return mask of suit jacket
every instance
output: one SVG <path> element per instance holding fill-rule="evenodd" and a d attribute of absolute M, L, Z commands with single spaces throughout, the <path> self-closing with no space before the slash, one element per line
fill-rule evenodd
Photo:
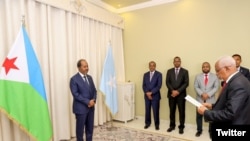
<path fill-rule="evenodd" d="M 150 82 L 150 71 L 149 71 L 145 73 L 144 74 L 143 79 L 143 83 L 142 87 L 144 92 L 144 98 L 147 98 L 146 93 L 147 92 L 152 92 L 152 97 L 153 99 L 151 100 L 160 100 L 161 98 L 160 89 L 162 85 L 162 75 L 159 71 L 155 71 L 153 76 Z"/>
<path fill-rule="evenodd" d="M 204 73 L 200 73 L 202 74 L 198 74 L 195 78 L 194 84 L 194 88 L 196 92 L 196 98 L 199 102 L 203 103 L 204 101 L 203 101 L 201 96 L 203 93 L 207 93 L 209 96 L 209 97 L 206 101 L 208 103 L 215 103 L 215 95 L 218 90 L 220 83 L 218 77 L 213 73 L 209 73 L 208 77 L 208 81 L 207 85 L 205 85 L 204 80 Z"/>
<path fill-rule="evenodd" d="M 82 76 L 78 73 L 77 72 L 70 80 L 70 89 L 73 96 L 73 112 L 76 114 L 84 114 L 88 113 L 89 110 L 94 110 L 94 107 L 90 108 L 88 106 L 90 100 L 92 99 L 96 100 L 97 91 L 96 90 L 92 77 L 89 75 L 87 75 L 87 78 L 89 82 L 89 84 L 83 80 Z"/>
<path fill-rule="evenodd" d="M 244 67 L 240 66 L 239 72 L 241 72 L 250 82 L 250 73 L 249 69 Z M 222 81 L 221 84 L 222 87 L 224 82 L 224 81 Z"/>
<path fill-rule="evenodd" d="M 240 67 L 239 71 L 250 81 L 250 74 L 249 69 L 241 66 Z"/>
<path fill-rule="evenodd" d="M 180 94 L 177 96 L 180 96 L 184 98 L 186 95 L 186 88 L 188 87 L 189 83 L 189 75 L 187 70 L 183 68 L 180 68 L 177 79 L 176 81 L 175 76 L 175 68 L 172 68 L 167 71 L 166 83 L 168 90 L 168 97 L 171 97 L 172 90 L 178 90 Z"/>
<path fill-rule="evenodd" d="M 211 124 L 220 125 L 250 125 L 250 82 L 240 73 L 236 73 L 228 82 L 219 97 L 215 104 L 213 104 L 212 109 L 213 110 L 206 110 L 204 113 L 204 117 L 206 121 L 210 121 L 213 123 Z"/>

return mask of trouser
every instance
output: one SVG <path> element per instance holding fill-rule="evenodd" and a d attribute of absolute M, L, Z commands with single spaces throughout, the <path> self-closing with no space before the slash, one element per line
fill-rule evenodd
<path fill-rule="evenodd" d="M 160 100 L 151 100 L 145 99 L 145 123 L 146 125 L 150 125 L 151 123 L 151 106 L 153 110 L 153 114 L 154 118 L 155 126 L 159 126 L 160 122 L 159 115 L 160 104 Z"/>
<path fill-rule="evenodd" d="M 197 127 L 197 131 L 202 132 L 202 125 L 203 119 L 203 115 L 199 114 L 196 110 L 196 121 Z"/>
<path fill-rule="evenodd" d="M 170 113 L 170 127 L 174 127 L 176 126 L 175 121 L 175 116 L 176 108 L 176 104 L 178 107 L 179 115 L 180 125 L 177 127 L 180 129 L 186 128 L 185 127 L 184 123 L 185 125 L 185 99 L 182 97 L 176 96 L 178 97 L 169 97 L 169 101 Z"/>
<path fill-rule="evenodd" d="M 88 113 L 84 114 L 76 114 L 76 133 L 77 141 L 84 141 L 83 137 L 84 133 L 84 129 L 85 131 L 86 137 L 86 141 L 92 141 L 93 132 L 94 124 L 94 110 L 90 110 Z"/>

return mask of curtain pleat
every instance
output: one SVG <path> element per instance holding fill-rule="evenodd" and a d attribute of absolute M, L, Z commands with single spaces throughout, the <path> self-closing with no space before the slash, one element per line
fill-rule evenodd
<path fill-rule="evenodd" d="M 110 41 L 113 48 L 113 53 L 115 60 L 115 66 L 117 78 L 117 81 L 124 81 L 125 79 L 122 29 L 103 23 L 102 22 L 69 12 L 63 9 L 59 9 L 33 0 L 0 0 L 0 14 L 1 18 L 0 23 L 0 45 L 1 49 L 0 54 L 0 63 L 2 63 L 7 55 L 16 37 L 21 25 L 21 18 L 23 14 L 25 17 L 25 26 L 39 61 L 42 70 L 46 91 L 49 109 L 52 122 L 54 135 L 53 138 L 54 141 L 65 140 L 75 137 L 75 117 L 72 111 L 72 96 L 69 89 L 69 81 L 70 77 L 77 73 L 77 68 L 76 63 L 79 59 L 83 58 L 87 60 L 89 64 L 89 74 L 92 76 L 97 89 L 98 93 L 94 122 L 95 126 L 103 124 L 111 119 L 104 102 L 104 98 L 99 90 L 100 81 L 104 60 L 106 56 L 107 47 Z M 32 139 L 23 132 L 17 125 L 13 123 L 2 113 L 0 113 L 0 141 L 27 141 Z"/>

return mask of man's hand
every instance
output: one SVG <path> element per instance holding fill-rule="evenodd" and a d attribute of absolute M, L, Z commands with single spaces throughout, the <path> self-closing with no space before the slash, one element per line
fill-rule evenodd
<path fill-rule="evenodd" d="M 201 96 L 202 100 L 205 101 L 209 98 L 209 95 L 207 93 L 203 93 Z"/>
<path fill-rule="evenodd" d="M 151 99 L 152 101 L 152 92 L 147 92 L 146 95 L 150 101 Z"/>
<path fill-rule="evenodd" d="M 202 103 L 202 105 L 206 107 L 208 109 L 212 109 L 212 104 L 210 103 Z"/>
<path fill-rule="evenodd" d="M 177 90 L 173 90 L 171 96 L 174 97 L 178 96 L 179 95 L 179 91 Z"/>
<path fill-rule="evenodd" d="M 198 113 L 202 115 L 204 115 L 205 110 L 206 110 L 208 109 L 204 106 L 201 106 L 197 108 Z"/>
<path fill-rule="evenodd" d="M 93 98 L 91 101 L 90 99 L 88 106 L 89 108 L 94 106 L 95 104 L 95 102 Z"/>

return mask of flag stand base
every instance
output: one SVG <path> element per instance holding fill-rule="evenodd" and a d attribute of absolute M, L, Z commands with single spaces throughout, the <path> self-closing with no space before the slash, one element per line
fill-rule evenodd
<path fill-rule="evenodd" d="M 117 129 L 117 127 L 114 127 L 113 124 L 113 117 L 111 113 L 110 116 L 111 114 L 111 118 L 110 127 L 107 127 L 107 130 L 110 131 L 116 131 Z"/>
<path fill-rule="evenodd" d="M 116 131 L 117 129 L 117 127 L 114 127 L 112 122 L 114 121 L 111 121 L 111 126 L 106 128 L 108 129 L 106 130 L 111 131 Z"/>

